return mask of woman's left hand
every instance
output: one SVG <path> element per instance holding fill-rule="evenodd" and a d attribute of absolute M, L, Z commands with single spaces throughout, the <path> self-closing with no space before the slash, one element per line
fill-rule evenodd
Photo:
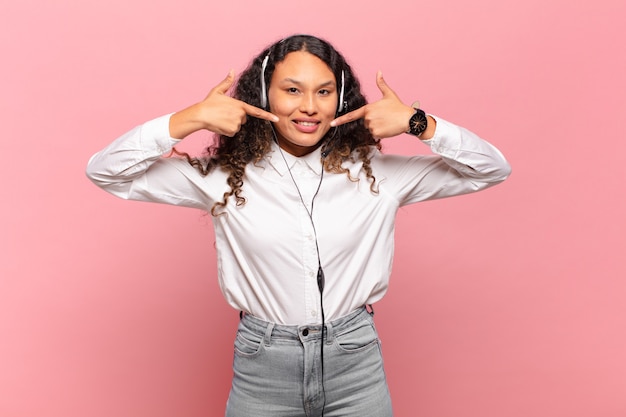
<path fill-rule="evenodd" d="M 411 117 L 415 112 L 414 108 L 403 103 L 392 89 L 387 84 L 383 78 L 382 73 L 379 71 L 376 78 L 377 85 L 382 94 L 382 98 L 376 102 L 370 103 L 337 118 L 331 122 L 331 126 L 337 126 L 363 118 L 366 127 L 371 133 L 374 138 L 381 139 L 396 136 L 409 130 L 409 121 Z"/>

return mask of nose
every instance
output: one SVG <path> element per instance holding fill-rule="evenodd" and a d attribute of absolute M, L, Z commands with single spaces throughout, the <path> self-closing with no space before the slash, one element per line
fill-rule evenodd
<path fill-rule="evenodd" d="M 302 97 L 300 105 L 300 111 L 307 114 L 311 115 L 317 113 L 317 107 L 316 98 L 314 93 L 304 93 Z"/>

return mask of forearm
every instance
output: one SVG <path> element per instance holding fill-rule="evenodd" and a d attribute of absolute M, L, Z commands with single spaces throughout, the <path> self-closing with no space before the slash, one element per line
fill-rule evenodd
<path fill-rule="evenodd" d="M 149 167 L 164 154 L 170 151 L 175 142 L 169 137 L 167 128 L 169 116 L 162 116 L 134 128 L 120 137 L 90 158 L 87 168 L 87 176 L 98 185 L 114 182 L 130 181 L 135 177 L 142 175 Z"/>
<path fill-rule="evenodd" d="M 202 117 L 203 111 L 201 103 L 197 103 L 173 114 L 170 118 L 169 125 L 169 133 L 172 138 L 179 139 L 183 139 L 194 132 L 208 128 Z"/>
<path fill-rule="evenodd" d="M 432 151 L 441 156 L 446 163 L 465 177 L 477 179 L 486 182 L 501 182 L 510 175 L 511 167 L 502 154 L 497 148 L 474 133 L 462 127 L 438 118 L 435 132 L 428 138 L 422 138 L 424 142 L 430 146 Z"/>
<path fill-rule="evenodd" d="M 162 156 L 169 153 L 178 141 L 170 137 L 168 128 L 170 116 L 164 116 L 145 123 L 126 133 L 89 159 L 86 173 L 89 179 L 102 189 L 116 196 L 124 199 L 155 202 L 204 209 L 210 205 L 209 189 L 205 187 L 205 178 L 183 158 Z"/>

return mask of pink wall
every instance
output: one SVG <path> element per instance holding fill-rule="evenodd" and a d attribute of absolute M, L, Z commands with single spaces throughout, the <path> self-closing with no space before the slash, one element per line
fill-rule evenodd
<path fill-rule="evenodd" d="M 178 0 L 110 0 L 96 3 L 82 0 L 6 1 L 0 13 L 0 88 L 2 208 L 0 223 L 0 413 L 1 417 L 222 416 L 229 386 L 232 343 L 237 317 L 217 291 L 211 220 L 197 211 L 118 200 L 93 187 L 83 175 L 87 157 L 133 125 L 199 100 L 232 68 L 241 71 L 251 56 L 271 41 L 293 32 L 310 32 L 331 39 L 350 59 L 372 100 L 378 97 L 373 77 L 378 69 L 407 103 L 418 97 L 427 110 L 471 128 L 498 145 L 513 165 L 513 175 L 507 183 L 479 194 L 404 208 L 398 219 L 398 249 L 390 293 L 376 308 L 396 415 L 419 417 L 619 417 L 626 415 L 626 199 L 623 160 L 626 149 L 626 74 L 626 4 L 622 0 L 430 1 L 347 2 L 322 0 L 312 3 Z M 390 151 L 425 152 L 425 148 L 406 137 L 388 140 Z"/>

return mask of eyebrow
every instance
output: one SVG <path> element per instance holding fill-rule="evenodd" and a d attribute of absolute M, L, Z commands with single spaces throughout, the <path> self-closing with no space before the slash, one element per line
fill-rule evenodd
<path fill-rule="evenodd" d="M 335 86 L 336 84 L 333 80 L 329 80 L 319 85 L 318 88 L 330 86 Z M 285 81 L 293 83 L 297 85 L 302 85 L 302 82 L 299 81 L 295 79 L 291 78 L 288 77 L 283 80 L 284 83 Z"/>

